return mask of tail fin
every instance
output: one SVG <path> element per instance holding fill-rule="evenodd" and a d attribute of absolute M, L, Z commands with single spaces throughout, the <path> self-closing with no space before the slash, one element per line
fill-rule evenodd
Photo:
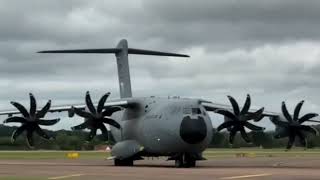
<path fill-rule="evenodd" d="M 172 53 L 164 52 L 139 49 L 128 48 L 128 45 L 127 40 L 123 39 L 118 44 L 116 48 L 98 49 L 85 49 L 63 50 L 58 50 L 40 51 L 37 53 L 99 53 L 108 54 L 110 53 L 115 54 L 117 61 L 118 74 L 120 91 L 120 96 L 121 98 L 132 97 L 131 85 L 129 68 L 128 59 L 128 54 L 148 55 L 161 56 L 187 57 L 189 57 L 188 55 Z"/>

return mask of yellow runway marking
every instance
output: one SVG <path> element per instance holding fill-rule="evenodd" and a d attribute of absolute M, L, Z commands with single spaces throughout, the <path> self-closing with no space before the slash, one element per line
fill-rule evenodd
<path fill-rule="evenodd" d="M 50 180 L 63 179 L 75 177 L 83 176 L 85 174 L 74 174 L 70 175 L 62 176 L 52 177 L 47 178 Z"/>
<path fill-rule="evenodd" d="M 239 179 L 246 178 L 257 177 L 270 176 L 273 174 L 269 174 L 265 173 L 266 174 L 260 174 L 246 175 L 239 176 L 225 177 L 219 178 L 222 179 L 226 179 L 224 180 L 233 179 Z"/>

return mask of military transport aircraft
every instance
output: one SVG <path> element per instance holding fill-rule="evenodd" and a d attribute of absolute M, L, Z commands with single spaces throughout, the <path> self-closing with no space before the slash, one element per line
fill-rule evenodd
<path fill-rule="evenodd" d="M 214 112 L 223 115 L 226 120 L 217 128 L 219 131 L 226 128 L 229 133 L 229 142 L 232 143 L 238 131 L 246 142 L 251 142 L 246 130 L 259 131 L 264 131 L 263 127 L 256 126 L 251 122 L 256 122 L 265 117 L 269 117 L 272 122 L 276 125 L 276 138 L 281 138 L 288 137 L 288 142 L 287 149 L 291 148 L 297 138 L 303 146 L 306 146 L 306 133 L 318 134 L 317 130 L 311 126 L 302 124 L 307 121 L 316 123 L 320 122 L 312 119 L 319 115 L 315 113 L 309 113 L 303 116 L 298 116 L 304 101 L 301 101 L 295 108 L 293 115 L 289 113 L 284 102 L 282 104 L 282 113 L 265 112 L 263 108 L 256 110 L 250 109 L 251 99 L 248 95 L 242 109 L 233 97 L 228 96 L 231 106 L 228 105 L 218 104 L 202 99 L 197 99 L 173 97 L 162 98 L 156 97 L 132 97 L 128 58 L 128 54 L 133 54 L 163 56 L 190 57 L 187 55 L 129 48 L 126 40 L 121 40 L 118 44 L 116 48 L 104 49 L 52 50 L 54 51 L 41 51 L 38 53 L 111 53 L 115 54 L 117 63 L 120 93 L 120 99 L 106 102 L 110 93 L 104 94 L 96 105 L 92 101 L 88 91 L 85 96 L 85 104 L 69 106 L 57 106 L 51 107 L 51 100 L 41 109 L 38 110 L 34 96 L 30 93 L 30 109 L 29 111 L 23 106 L 15 101 L 10 103 L 19 110 L 5 111 L 0 112 L 0 115 L 6 115 L 10 116 L 3 123 L 17 122 L 22 124 L 18 129 L 13 132 L 12 141 L 14 141 L 22 132 L 26 131 L 27 143 L 31 148 L 34 144 L 32 136 L 34 132 L 46 139 L 51 139 L 39 126 L 46 126 L 53 125 L 60 121 L 56 119 L 47 120 L 43 119 L 47 112 L 59 112 L 66 111 L 72 118 L 75 114 L 85 119 L 83 123 L 72 128 L 75 130 L 90 129 L 88 140 L 90 140 L 96 135 L 98 128 L 106 137 L 108 132 L 105 123 L 110 125 L 111 133 L 117 142 L 113 147 L 111 153 L 115 166 L 132 166 L 134 161 L 149 156 L 169 156 L 168 160 L 175 160 L 175 167 L 194 167 L 197 160 L 204 160 L 202 153 L 208 146 L 212 138 L 212 123 L 210 118 L 208 112 Z"/>

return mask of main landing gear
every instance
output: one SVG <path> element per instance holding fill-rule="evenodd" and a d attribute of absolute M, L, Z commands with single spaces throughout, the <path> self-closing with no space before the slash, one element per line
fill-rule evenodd
<path fill-rule="evenodd" d="M 195 160 L 192 158 L 187 154 L 183 154 L 181 155 L 176 159 L 175 160 L 175 167 L 180 168 L 184 167 L 185 168 L 195 167 L 196 165 L 196 160 Z"/>
<path fill-rule="evenodd" d="M 121 159 L 123 160 L 118 159 L 114 159 L 114 165 L 117 166 L 133 166 L 133 159 Z"/>

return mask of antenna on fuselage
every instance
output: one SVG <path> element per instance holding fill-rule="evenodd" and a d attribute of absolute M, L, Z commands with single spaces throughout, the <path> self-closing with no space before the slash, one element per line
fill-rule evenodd
<path fill-rule="evenodd" d="M 85 49 L 63 50 L 56 50 L 40 51 L 37 53 L 79 53 L 88 54 L 92 53 L 93 54 L 115 54 L 117 60 L 118 78 L 119 79 L 120 97 L 123 98 L 132 97 L 131 84 L 128 59 L 128 54 L 146 55 L 163 56 L 184 57 L 191 57 L 189 56 L 184 54 L 180 54 L 164 52 L 141 49 L 128 48 L 128 44 L 127 40 L 123 39 L 118 44 L 116 48 L 98 49 Z"/>

